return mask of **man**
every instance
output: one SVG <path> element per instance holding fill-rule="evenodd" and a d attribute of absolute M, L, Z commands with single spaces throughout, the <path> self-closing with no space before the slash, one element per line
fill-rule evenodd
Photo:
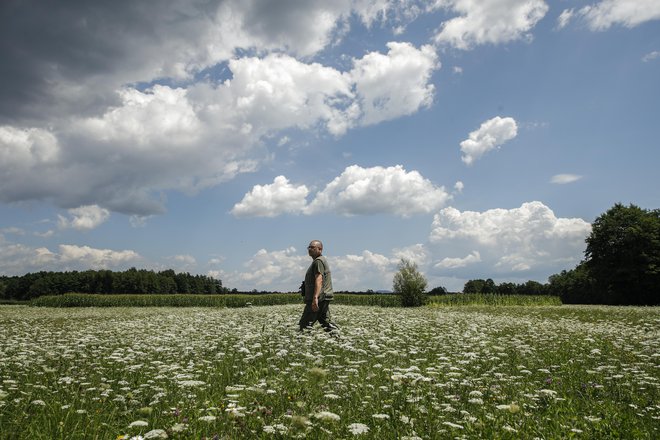
<path fill-rule="evenodd" d="M 305 307 L 299 322 L 300 330 L 312 327 L 314 323 L 318 320 L 321 326 L 328 332 L 338 329 L 330 320 L 329 304 L 334 295 L 332 284 L 331 273 L 327 260 L 322 254 L 323 248 L 323 244 L 318 240 L 312 240 L 308 247 L 308 255 L 314 260 L 306 272 L 304 283 L 305 289 Z"/>

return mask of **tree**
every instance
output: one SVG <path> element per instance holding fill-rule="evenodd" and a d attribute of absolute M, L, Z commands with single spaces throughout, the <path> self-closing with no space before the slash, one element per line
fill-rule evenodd
<path fill-rule="evenodd" d="M 489 278 L 490 279 L 485 280 L 481 279 L 469 280 L 464 286 L 463 293 L 496 293 L 496 286 L 493 280 Z"/>
<path fill-rule="evenodd" d="M 570 271 L 563 270 L 560 274 L 556 274 L 549 277 L 548 292 L 551 295 L 560 296 L 562 303 L 567 304 L 582 304 L 597 303 L 601 302 L 595 289 L 595 281 L 591 277 L 585 263 L 583 261 Z"/>
<path fill-rule="evenodd" d="M 631 204 L 627 207 L 617 204 L 593 222 L 591 235 L 586 239 L 587 247 L 585 253 L 587 267 L 590 275 L 594 280 L 604 303 L 611 304 L 644 304 L 648 305 L 660 303 L 660 210 L 645 210 Z"/>
<path fill-rule="evenodd" d="M 409 307 L 420 306 L 426 303 L 427 299 L 425 292 L 427 285 L 427 279 L 419 272 L 415 263 L 406 259 L 401 259 L 398 268 L 398 272 L 394 275 L 393 284 L 393 291 L 397 294 L 401 295 L 403 307 Z"/>
<path fill-rule="evenodd" d="M 431 295 L 444 295 L 448 294 L 448 293 L 447 289 L 443 286 L 437 286 L 429 291 L 428 294 Z"/>

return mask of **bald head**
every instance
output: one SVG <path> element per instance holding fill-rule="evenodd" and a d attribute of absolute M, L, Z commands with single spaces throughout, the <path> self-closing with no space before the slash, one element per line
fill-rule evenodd
<path fill-rule="evenodd" d="M 323 246 L 322 242 L 319 240 L 312 240 L 309 245 L 308 248 L 308 255 L 313 258 L 316 258 L 322 254 Z"/>

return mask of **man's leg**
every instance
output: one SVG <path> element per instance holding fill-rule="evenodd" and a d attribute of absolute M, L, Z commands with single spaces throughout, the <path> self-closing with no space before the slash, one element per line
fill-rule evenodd
<path fill-rule="evenodd" d="M 318 312 L 312 311 L 311 302 L 306 302 L 302 315 L 299 321 L 299 326 L 301 331 L 305 329 L 311 328 L 318 318 Z"/>
<path fill-rule="evenodd" d="M 338 327 L 331 322 L 331 316 L 329 307 L 330 301 L 326 300 L 319 303 L 318 320 L 319 322 L 326 332 L 329 332 L 333 330 L 338 330 Z"/>

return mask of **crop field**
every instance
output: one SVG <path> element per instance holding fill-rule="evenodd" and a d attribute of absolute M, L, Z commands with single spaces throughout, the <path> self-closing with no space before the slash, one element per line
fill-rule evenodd
<path fill-rule="evenodd" d="M 237 308 L 123 308 L 59 308 L 0 305 L 0 439 L 255 439 L 311 438 L 316 439 L 547 439 L 660 438 L 660 308 L 573 306 L 479 306 L 427 307 L 412 309 L 335 305 L 332 312 L 341 329 L 339 336 L 326 334 L 317 327 L 300 335 L 296 328 L 302 305 Z"/>

